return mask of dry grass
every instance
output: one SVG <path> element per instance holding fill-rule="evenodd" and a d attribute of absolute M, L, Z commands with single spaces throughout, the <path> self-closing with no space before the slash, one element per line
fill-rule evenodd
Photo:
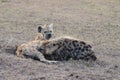
<path fill-rule="evenodd" d="M 120 44 L 120 35 L 119 37 L 120 31 L 120 1 L 118 0 L 0 0 L 0 55 L 0 80 L 55 80 L 119 80 L 120 78 Z M 29 59 L 20 59 L 15 56 L 5 52 L 4 50 L 12 46 L 14 47 L 16 45 L 20 44 L 24 42 L 29 41 L 34 39 L 37 32 L 37 27 L 39 24 L 52 23 L 50 22 L 54 23 L 54 29 L 55 33 L 54 37 L 57 37 L 65 35 L 72 36 L 76 38 L 78 38 L 85 41 L 93 46 L 95 52 L 99 60 L 93 63 L 89 63 L 81 61 L 74 61 L 62 62 L 59 64 L 53 65 L 49 65 L 41 63 L 40 62 Z"/>

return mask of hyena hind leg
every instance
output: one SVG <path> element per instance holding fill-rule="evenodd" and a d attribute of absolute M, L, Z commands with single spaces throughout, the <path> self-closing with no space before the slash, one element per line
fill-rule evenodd
<path fill-rule="evenodd" d="M 21 57 L 22 53 L 22 48 L 20 47 L 18 47 L 16 51 L 16 53 L 17 57 Z"/>
<path fill-rule="evenodd" d="M 21 44 L 23 45 L 17 47 L 16 53 L 17 57 L 22 57 L 22 52 L 23 50 L 21 49 L 25 48 L 25 44 Z"/>

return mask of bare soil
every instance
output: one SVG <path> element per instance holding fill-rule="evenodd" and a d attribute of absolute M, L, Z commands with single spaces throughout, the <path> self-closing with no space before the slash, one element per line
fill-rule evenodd
<path fill-rule="evenodd" d="M 0 0 L 0 80 L 120 80 L 120 0 Z M 54 23 L 54 36 L 53 38 L 61 36 L 69 36 L 77 38 L 82 40 L 92 45 L 96 55 L 99 59 L 95 62 L 75 61 L 73 61 L 73 60 L 61 62 L 58 64 L 47 64 L 39 62 L 31 59 L 21 58 L 16 57 L 16 55 L 10 53 L 14 53 L 14 51 L 9 50 L 13 48 L 17 45 L 20 45 L 21 43 L 29 41 L 34 40 L 35 36 L 37 33 L 37 28 L 39 24 L 46 24 L 47 22 L 47 24 Z"/>

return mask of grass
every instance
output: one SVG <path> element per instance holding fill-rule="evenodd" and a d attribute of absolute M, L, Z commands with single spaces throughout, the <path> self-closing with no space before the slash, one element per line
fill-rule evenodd
<path fill-rule="evenodd" d="M 119 51 L 120 43 L 120 35 L 119 37 L 120 31 L 120 6 L 119 4 L 120 0 L 62 0 L 64 1 L 56 0 L 0 0 L 1 5 L 0 6 L 0 48 L 5 49 L 6 49 L 3 45 L 7 47 L 11 46 L 18 45 L 24 42 L 33 40 L 34 39 L 37 32 L 37 28 L 39 24 L 46 24 L 54 23 L 54 37 L 65 36 L 69 36 L 81 39 L 88 43 L 92 45 L 96 55 L 98 58 L 98 62 L 93 63 L 95 62 L 74 61 L 62 62 L 59 64 L 54 65 L 49 65 L 41 63 L 40 62 L 29 59 L 22 58 L 22 59 L 17 58 L 16 55 L 11 54 L 0 50 L 0 71 L 1 69 L 0 75 L 0 79 L 3 80 L 13 80 L 17 79 L 20 80 L 39 79 L 44 76 L 46 80 L 64 80 L 64 79 L 68 80 L 69 79 L 74 80 L 86 80 L 91 79 L 98 80 L 102 79 L 107 80 L 116 80 L 120 79 L 119 75 L 120 73 L 120 69 L 119 71 L 120 63 L 119 65 L 120 59 L 120 49 Z M 69 77 L 70 74 L 75 74 L 75 76 L 73 76 Z M 113 69 L 113 67 L 116 65 L 115 69 Z M 75 77 L 77 73 L 77 79 Z"/>
<path fill-rule="evenodd" d="M 11 1 L 9 0 L 0 0 L 0 3 L 5 3 Z"/>

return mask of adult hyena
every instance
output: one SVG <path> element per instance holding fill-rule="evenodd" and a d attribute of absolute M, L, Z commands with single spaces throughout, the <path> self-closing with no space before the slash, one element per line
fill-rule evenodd
<path fill-rule="evenodd" d="M 95 55 L 93 50 L 92 49 L 91 45 L 88 44 L 84 42 L 77 39 L 72 38 L 68 37 L 64 37 L 56 39 L 55 39 L 44 41 L 44 44 L 40 46 L 38 50 L 41 52 L 42 52 L 46 59 L 50 60 L 54 60 L 59 61 L 68 60 L 72 58 L 72 59 L 77 60 L 81 59 L 83 60 L 87 60 L 85 61 L 91 60 L 95 61 L 97 58 Z M 42 51 L 43 50 L 45 51 Z"/>

